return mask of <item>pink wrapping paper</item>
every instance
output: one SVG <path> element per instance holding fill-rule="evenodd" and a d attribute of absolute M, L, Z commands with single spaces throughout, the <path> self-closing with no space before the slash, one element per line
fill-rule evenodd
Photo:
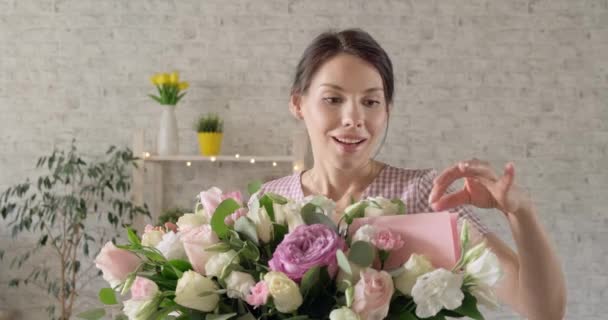
<path fill-rule="evenodd" d="M 439 267 L 450 269 L 455 265 L 460 256 L 460 243 L 457 224 L 458 217 L 458 213 L 445 212 L 420 213 L 416 214 L 373 217 L 355 219 L 349 230 L 349 235 L 352 236 L 360 226 L 367 224 L 371 224 L 377 227 L 387 228 L 394 232 L 399 233 L 404 241 L 404 246 L 398 250 L 392 251 L 388 259 L 385 264 L 385 269 L 389 270 L 397 268 L 404 264 L 409 258 L 412 253 L 422 254 L 428 258 L 435 267 Z"/>

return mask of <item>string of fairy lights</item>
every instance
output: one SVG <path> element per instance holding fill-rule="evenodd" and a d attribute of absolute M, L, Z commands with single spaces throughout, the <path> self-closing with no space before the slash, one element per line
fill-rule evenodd
<path fill-rule="evenodd" d="M 223 161 L 215 156 L 210 156 L 208 157 L 202 157 L 203 160 L 209 160 L 210 162 Z M 149 153 L 151 152 L 143 152 L 143 156 L 144 160 L 149 160 L 153 159 L 151 154 Z M 256 164 L 256 158 L 254 157 L 250 157 L 248 162 L 252 164 Z M 192 165 L 192 161 L 186 160 L 184 162 L 187 167 L 191 167 Z M 299 171 L 300 169 L 299 165 L 295 164 L 297 165 L 293 165 L 293 171 Z M 236 159 L 241 159 L 241 155 L 238 153 L 234 155 L 235 160 Z M 274 168 L 278 165 L 277 161 L 272 161 L 271 163 Z M 225 161 L 230 161 L 228 160 L 222 160 Z"/>

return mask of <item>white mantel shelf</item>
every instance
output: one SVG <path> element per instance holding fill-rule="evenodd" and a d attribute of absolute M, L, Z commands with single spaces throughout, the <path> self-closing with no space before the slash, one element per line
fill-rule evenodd
<path fill-rule="evenodd" d="M 291 156 L 262 156 L 244 155 L 240 155 L 237 157 L 233 155 L 201 156 L 202 155 L 184 155 L 164 156 L 153 155 L 149 156 L 144 156 L 143 160 L 147 162 L 213 162 L 217 161 L 226 162 L 251 162 L 253 158 L 255 162 L 285 162 L 292 163 L 295 161 L 295 157 Z"/>
<path fill-rule="evenodd" d="M 203 156 L 199 154 L 181 154 L 169 156 L 160 156 L 152 153 L 145 145 L 145 129 L 136 129 L 133 135 L 133 154 L 140 158 L 136 161 L 140 164 L 133 172 L 132 199 L 137 205 L 143 205 L 146 185 L 151 188 L 151 198 L 150 209 L 152 216 L 152 223 L 166 209 L 163 200 L 164 196 L 163 183 L 163 167 L 169 164 L 183 162 L 188 168 L 194 164 L 207 162 L 217 164 L 229 162 L 245 166 L 261 164 L 260 168 L 266 167 L 269 162 L 271 167 L 287 163 L 292 164 L 291 168 L 285 170 L 285 175 L 295 172 L 299 172 L 305 169 L 307 153 L 309 153 L 308 138 L 305 130 L 294 130 L 292 137 L 292 155 L 243 155 L 229 154 L 213 156 Z M 144 221 L 138 221 L 135 226 L 143 232 Z M 150 182 L 146 184 L 146 176 L 145 172 L 149 173 Z M 208 170 L 208 168 L 197 168 L 201 170 Z"/>

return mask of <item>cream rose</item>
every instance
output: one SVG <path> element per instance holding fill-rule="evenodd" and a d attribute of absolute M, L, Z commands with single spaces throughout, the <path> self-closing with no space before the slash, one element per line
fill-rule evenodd
<path fill-rule="evenodd" d="M 404 294 L 411 296 L 411 292 L 413 287 L 417 280 L 420 276 L 433 270 L 432 263 L 422 255 L 412 254 L 408 260 L 404 265 L 404 271 L 398 276 L 394 280 L 395 286 L 397 290 Z"/>
<path fill-rule="evenodd" d="M 303 298 L 300 292 L 298 285 L 284 274 L 280 272 L 269 272 L 264 276 L 264 280 L 268 286 L 269 292 L 272 297 L 277 310 L 283 313 L 289 313 L 296 310 L 303 302 Z"/>
<path fill-rule="evenodd" d="M 201 296 L 202 294 L 219 290 L 215 282 L 191 270 L 183 273 L 182 277 L 178 280 L 176 288 L 174 301 L 179 304 L 186 307 L 206 312 L 213 311 L 216 307 L 220 298 L 217 293 L 213 293 Z"/>

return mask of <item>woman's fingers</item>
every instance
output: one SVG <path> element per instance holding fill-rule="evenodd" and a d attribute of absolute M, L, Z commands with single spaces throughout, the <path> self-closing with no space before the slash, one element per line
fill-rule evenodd
<path fill-rule="evenodd" d="M 432 209 L 436 211 L 441 211 L 470 203 L 470 197 L 468 193 L 465 189 L 460 190 L 460 191 L 446 195 L 441 198 L 435 202 L 431 204 Z"/>
<path fill-rule="evenodd" d="M 487 162 L 476 159 L 461 162 L 445 170 L 435 178 L 433 187 L 429 196 L 429 203 L 436 202 L 445 192 L 452 183 L 460 178 L 469 177 L 473 177 L 480 180 L 485 185 L 495 182 L 499 179 Z"/>

